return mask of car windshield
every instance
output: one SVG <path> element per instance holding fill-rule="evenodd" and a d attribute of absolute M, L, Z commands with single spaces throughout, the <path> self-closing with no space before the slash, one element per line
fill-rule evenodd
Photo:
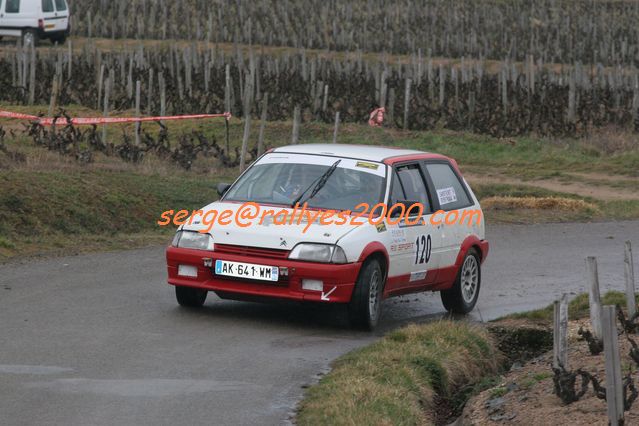
<path fill-rule="evenodd" d="M 322 188 L 310 199 L 314 186 L 339 158 L 310 155 L 270 153 L 265 156 L 245 173 L 241 177 L 225 195 L 223 201 L 254 202 L 289 206 L 304 193 L 299 205 L 306 201 L 309 207 L 337 210 L 353 210 L 361 203 L 368 203 L 371 207 L 382 201 L 385 188 L 385 166 L 379 163 L 346 159 L 341 160 Z"/>

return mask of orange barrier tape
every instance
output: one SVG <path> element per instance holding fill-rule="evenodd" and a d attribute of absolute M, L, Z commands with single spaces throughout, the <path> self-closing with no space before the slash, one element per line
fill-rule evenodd
<path fill-rule="evenodd" d="M 169 116 L 145 117 L 107 117 L 85 118 L 71 118 L 71 123 L 64 117 L 60 117 L 56 120 L 53 118 L 47 118 L 7 111 L 0 111 L 0 118 L 10 118 L 34 121 L 46 126 L 53 126 L 51 125 L 64 126 L 69 124 L 76 125 L 89 125 L 106 124 L 127 123 L 159 121 L 185 120 L 192 119 L 219 118 L 223 117 L 227 120 L 231 119 L 231 114 L 227 112 L 220 114 L 201 114 L 191 115 Z"/>

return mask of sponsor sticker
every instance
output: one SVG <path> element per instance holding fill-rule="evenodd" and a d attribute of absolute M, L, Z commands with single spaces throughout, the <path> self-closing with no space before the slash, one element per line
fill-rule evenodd
<path fill-rule="evenodd" d="M 455 190 L 452 186 L 447 188 L 439 189 L 438 188 L 437 193 L 440 205 L 443 205 L 452 203 L 457 201 L 457 198 Z"/>
<path fill-rule="evenodd" d="M 427 271 L 419 271 L 417 272 L 412 272 L 410 276 L 410 282 L 414 281 L 418 281 L 423 280 L 426 278 Z"/>
<path fill-rule="evenodd" d="M 373 170 L 377 170 L 379 166 L 378 164 L 367 162 L 358 161 L 356 164 L 356 167 L 360 167 L 369 169 Z"/>
<path fill-rule="evenodd" d="M 403 228 L 415 226 L 425 226 L 426 224 L 423 218 L 419 218 L 419 220 L 416 220 L 411 218 L 410 221 L 412 223 L 407 223 L 405 219 L 404 219 L 398 224 L 399 228 Z"/>
<path fill-rule="evenodd" d="M 386 223 L 382 222 L 375 225 L 375 226 L 378 232 L 378 233 L 385 232 L 386 232 L 387 229 L 385 224 Z"/>

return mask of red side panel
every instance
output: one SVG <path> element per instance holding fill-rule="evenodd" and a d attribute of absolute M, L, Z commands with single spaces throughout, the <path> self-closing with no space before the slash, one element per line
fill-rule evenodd
<path fill-rule="evenodd" d="M 430 159 L 443 160 L 450 162 L 457 172 L 461 175 L 461 172 L 456 161 L 450 158 L 443 155 L 431 153 L 425 153 L 421 154 L 405 155 L 395 157 L 391 157 L 384 160 L 384 163 L 390 166 L 397 163 L 409 161 L 426 160 Z"/>

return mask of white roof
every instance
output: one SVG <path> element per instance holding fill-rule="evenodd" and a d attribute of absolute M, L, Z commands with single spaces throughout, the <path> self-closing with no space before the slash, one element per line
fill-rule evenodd
<path fill-rule="evenodd" d="M 425 152 L 415 150 L 387 147 L 364 145 L 332 144 L 299 144 L 295 145 L 291 145 L 275 148 L 272 152 L 283 152 L 305 154 L 317 154 L 329 156 L 341 157 L 381 162 L 387 158 L 408 155 L 422 154 Z"/>

